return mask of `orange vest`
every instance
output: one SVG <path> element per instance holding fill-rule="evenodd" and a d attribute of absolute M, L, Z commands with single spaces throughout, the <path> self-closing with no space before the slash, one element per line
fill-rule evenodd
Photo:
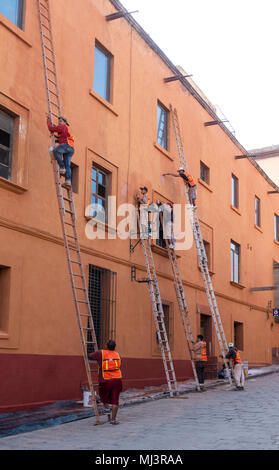
<path fill-rule="evenodd" d="M 102 350 L 102 373 L 103 377 L 105 380 L 109 380 L 117 378 L 122 378 L 122 375 L 120 369 L 121 364 L 121 360 L 119 355 L 116 351 L 106 350 Z"/>
<path fill-rule="evenodd" d="M 207 343 L 203 342 L 201 352 L 201 360 L 203 361 L 207 361 L 207 357 L 206 344 Z"/>
<path fill-rule="evenodd" d="M 71 133 L 70 130 L 70 129 L 67 125 L 69 137 L 68 135 L 67 140 L 68 145 L 72 146 L 74 149 L 74 138 Z"/>
<path fill-rule="evenodd" d="M 239 351 L 237 350 L 235 350 L 236 355 L 236 359 L 234 360 L 232 357 L 232 362 L 233 366 L 236 364 L 242 364 L 242 362 Z"/>
<path fill-rule="evenodd" d="M 185 174 L 188 179 L 188 183 L 190 187 L 196 186 L 195 185 L 195 183 L 192 176 L 187 172 L 185 172 Z"/>

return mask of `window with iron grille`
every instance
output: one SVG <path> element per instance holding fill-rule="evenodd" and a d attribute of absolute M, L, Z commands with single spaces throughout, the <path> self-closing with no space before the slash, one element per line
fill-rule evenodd
<path fill-rule="evenodd" d="M 3 15 L 17 26 L 22 29 L 23 25 L 23 18 L 24 0 L 0 0 L 0 11 Z"/>
<path fill-rule="evenodd" d="M 11 179 L 12 167 L 12 149 L 13 145 L 14 123 L 14 118 L 6 113 L 0 110 L 0 177 L 7 179 Z"/>
<path fill-rule="evenodd" d="M 88 293 L 92 316 L 98 347 L 100 349 L 106 348 L 106 344 L 109 339 L 115 339 L 116 311 L 117 278 L 117 273 L 94 265 L 89 265 L 89 278 Z M 91 345 L 88 345 L 88 353 L 93 352 Z M 88 337 L 88 341 L 91 341 L 91 335 L 89 331 Z"/>
<path fill-rule="evenodd" d="M 96 218 L 104 222 L 107 222 L 107 203 L 108 199 L 109 177 L 109 173 L 97 166 L 93 164 L 91 178 L 91 205 L 98 204 L 103 208 L 103 213 L 99 213 L 92 207 L 91 213 L 91 217 Z"/>
<path fill-rule="evenodd" d="M 94 72 L 94 76 L 93 89 L 103 98 L 110 103 L 111 97 L 111 68 L 112 56 L 100 43 L 96 42 L 95 47 Z"/>
<path fill-rule="evenodd" d="M 168 116 L 169 112 L 168 111 L 162 104 L 158 102 L 157 105 L 157 144 L 158 144 L 162 147 L 167 150 L 168 148 Z"/>

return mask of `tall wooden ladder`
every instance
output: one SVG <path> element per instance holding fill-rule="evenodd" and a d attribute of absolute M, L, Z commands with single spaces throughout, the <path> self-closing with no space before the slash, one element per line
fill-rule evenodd
<path fill-rule="evenodd" d="M 154 261 L 151 245 L 150 234 L 148 236 L 148 228 L 147 217 L 146 220 L 146 227 L 142 230 L 143 227 L 140 220 L 140 215 L 138 215 L 138 219 L 140 230 L 140 241 L 144 256 L 147 275 L 147 280 L 143 281 L 148 283 L 149 292 L 155 324 L 157 338 L 161 352 L 161 354 L 169 392 L 171 397 L 172 397 L 178 394 L 177 381 L 169 344 L 164 318 L 164 314 L 161 297 Z"/>
<path fill-rule="evenodd" d="M 218 307 L 209 271 L 207 257 L 205 249 L 196 208 L 193 207 L 191 213 L 191 221 L 194 238 L 203 280 L 209 304 L 210 309 L 222 355 L 227 376 L 229 379 L 230 385 L 232 385 L 231 375 L 228 368 L 226 357 L 226 352 L 228 348 L 226 339 Z M 184 150 L 180 126 L 176 109 L 174 109 L 170 105 L 170 110 L 174 129 L 180 165 L 184 170 L 188 171 L 188 167 Z M 190 204 L 189 195 L 185 183 L 184 185 L 187 203 Z"/>
<path fill-rule="evenodd" d="M 86 279 L 83 267 L 76 225 L 76 214 L 72 189 L 73 188 L 61 183 L 60 176 L 59 166 L 51 151 L 51 159 L 53 168 L 60 215 L 65 248 L 73 295 L 75 308 L 81 340 L 84 360 L 89 388 L 92 396 L 92 401 L 96 419 L 96 424 L 100 424 L 99 415 L 93 381 L 92 374 L 95 370 L 91 369 L 91 363 L 88 358 L 88 348 L 94 351 L 98 349 L 86 283 Z M 41 38 L 42 52 L 47 97 L 48 111 L 50 118 L 52 124 L 56 125 L 61 114 L 61 110 L 56 63 L 51 23 L 49 0 L 37 0 Z M 52 134 L 52 145 L 55 146 L 55 138 Z"/>

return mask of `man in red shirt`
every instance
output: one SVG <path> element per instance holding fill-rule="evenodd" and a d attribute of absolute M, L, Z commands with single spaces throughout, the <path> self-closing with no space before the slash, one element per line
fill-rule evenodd
<path fill-rule="evenodd" d="M 107 349 L 97 351 L 93 353 L 89 354 L 89 358 L 98 362 L 99 370 L 99 392 L 100 398 L 105 408 L 112 411 L 111 416 L 110 423 L 114 425 L 119 424 L 119 421 L 116 421 L 116 417 L 119 404 L 119 396 L 122 390 L 122 376 L 120 368 L 121 366 L 121 359 L 119 355 L 115 350 L 116 342 L 110 339 L 107 343 Z"/>
<path fill-rule="evenodd" d="M 47 121 L 48 128 L 51 133 L 57 133 L 57 138 L 59 145 L 53 149 L 53 153 L 59 165 L 60 169 L 60 174 L 65 176 L 65 183 L 67 186 L 71 186 L 71 159 L 74 153 L 74 139 L 69 130 L 69 125 L 65 117 L 60 116 L 58 126 L 53 126 L 48 115 Z"/>

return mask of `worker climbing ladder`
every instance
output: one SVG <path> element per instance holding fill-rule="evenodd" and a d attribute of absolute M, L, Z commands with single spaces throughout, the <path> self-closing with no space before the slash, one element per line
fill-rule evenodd
<path fill-rule="evenodd" d="M 230 383 L 232 386 L 232 381 L 225 356 L 228 348 L 219 311 L 216 300 L 208 267 L 207 258 L 202 236 L 196 209 L 195 207 L 191 212 L 191 221 L 195 243 L 199 260 L 199 263 L 208 300 L 216 332 L 226 371 Z M 170 106 L 177 147 L 181 167 L 188 171 L 188 167 L 184 150 L 180 127 L 178 118 L 177 111 Z M 185 185 L 184 184 L 187 203 L 189 204 L 189 195 Z"/>
<path fill-rule="evenodd" d="M 146 269 L 148 277 L 147 279 L 140 282 L 147 282 L 148 284 L 156 330 L 157 338 L 161 352 L 169 392 L 171 397 L 177 395 L 178 391 L 177 386 L 177 382 L 167 334 L 164 319 L 164 314 L 160 292 L 151 246 L 150 236 L 148 238 L 148 226 L 145 227 L 141 224 L 140 215 L 138 215 L 138 219 L 140 230 L 140 242 L 143 250 Z"/>
<path fill-rule="evenodd" d="M 51 152 L 51 159 L 53 167 L 63 235 L 69 272 L 70 276 L 77 319 L 81 338 L 83 354 L 89 388 L 91 394 L 96 420 L 96 424 L 100 424 L 99 415 L 92 376 L 93 370 L 91 370 L 87 350 L 89 346 L 94 352 L 98 349 L 86 283 L 86 279 L 83 267 L 76 225 L 76 215 L 72 187 L 61 183 L 59 165 Z M 47 98 L 49 117 L 53 126 L 61 114 L 61 109 L 53 39 L 52 33 L 50 12 L 48 0 L 38 0 L 38 8 L 41 39 Z M 52 145 L 55 146 L 55 138 L 52 134 Z"/>

